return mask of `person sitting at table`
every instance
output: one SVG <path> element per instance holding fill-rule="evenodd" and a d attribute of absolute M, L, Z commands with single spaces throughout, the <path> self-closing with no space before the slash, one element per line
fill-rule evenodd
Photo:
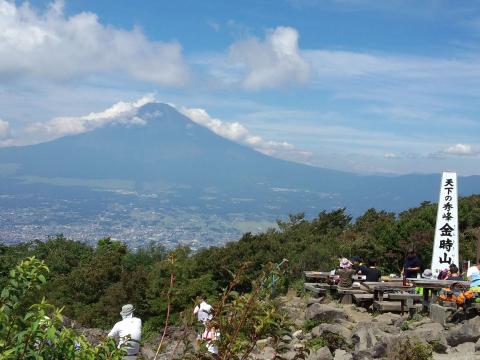
<path fill-rule="evenodd" d="M 426 279 L 432 279 L 433 277 L 433 273 L 431 269 L 425 269 L 423 273 L 421 274 L 421 278 Z M 423 294 L 424 290 L 422 287 L 416 287 L 415 290 L 416 293 L 419 294 Z"/>
<path fill-rule="evenodd" d="M 454 264 L 451 264 L 449 268 L 449 271 L 445 279 L 445 280 L 449 280 L 464 281 L 463 276 L 460 275 L 458 267 Z"/>
<path fill-rule="evenodd" d="M 470 282 L 472 279 L 472 275 L 475 274 L 480 274 L 480 259 L 479 259 L 476 264 L 468 268 L 467 273 L 467 278 Z"/>
<path fill-rule="evenodd" d="M 406 278 L 416 278 L 421 271 L 422 264 L 421 260 L 417 254 L 416 253 L 414 248 L 410 248 L 412 249 L 409 249 L 407 255 L 405 259 L 403 270 L 403 273 Z"/>
<path fill-rule="evenodd" d="M 352 269 L 352 264 L 348 259 L 344 258 L 343 257 L 340 261 L 339 267 L 336 271 L 335 274 L 339 276 L 339 280 L 338 285 L 339 288 L 351 288 L 353 284 L 353 280 L 352 276 L 356 274 L 356 270 Z"/>
<path fill-rule="evenodd" d="M 366 277 L 365 281 L 370 282 L 379 282 L 381 278 L 381 272 L 376 266 L 376 261 L 377 260 L 372 258 L 368 260 L 368 265 L 365 269 L 361 270 L 361 274 L 366 276 Z"/>
<path fill-rule="evenodd" d="M 363 263 L 362 258 L 359 256 L 354 256 L 351 258 L 352 264 L 352 269 L 354 269 L 358 275 L 359 274 L 360 274 L 362 270 L 366 269 L 368 267 L 364 264 Z"/>

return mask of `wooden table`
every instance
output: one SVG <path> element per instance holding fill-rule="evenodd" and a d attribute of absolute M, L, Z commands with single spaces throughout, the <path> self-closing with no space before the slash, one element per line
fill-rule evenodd
<path fill-rule="evenodd" d="M 448 288 L 455 284 L 460 284 L 468 289 L 471 283 L 467 281 L 445 280 L 432 279 L 416 278 L 408 278 L 407 280 L 411 283 L 415 285 L 415 287 L 422 288 L 423 292 L 424 310 L 428 310 L 428 307 L 435 295 L 434 292 L 435 292 L 444 288 Z"/>
<path fill-rule="evenodd" d="M 404 314 L 405 302 L 410 316 L 411 318 L 413 314 L 412 311 L 414 308 L 414 302 L 415 300 L 419 300 L 423 299 L 421 294 L 417 294 L 405 292 L 400 292 L 402 293 L 393 293 L 387 294 L 388 299 L 393 300 L 400 300 L 401 304 L 401 314 L 402 316 Z"/>
<path fill-rule="evenodd" d="M 411 286 L 404 286 L 403 284 L 399 284 L 394 282 L 363 282 L 363 286 L 364 285 L 374 293 L 374 299 L 377 300 L 383 300 L 383 296 L 384 292 L 389 291 L 399 291 L 399 292 L 412 289 L 414 288 Z"/>
<path fill-rule="evenodd" d="M 384 282 L 388 282 L 403 283 L 403 278 L 401 277 L 396 277 L 382 276 L 381 279 Z"/>
<path fill-rule="evenodd" d="M 325 280 L 327 280 L 332 276 L 330 272 L 326 272 L 310 271 L 304 271 L 304 277 L 308 279 Z"/>

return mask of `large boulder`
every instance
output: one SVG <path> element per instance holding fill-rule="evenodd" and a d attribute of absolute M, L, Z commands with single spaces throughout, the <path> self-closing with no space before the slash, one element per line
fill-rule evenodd
<path fill-rule="evenodd" d="M 323 336 L 327 333 L 334 334 L 341 337 L 348 345 L 352 344 L 352 331 L 338 324 L 323 323 L 312 329 L 311 333 L 313 337 L 318 337 Z"/>
<path fill-rule="evenodd" d="M 316 320 L 321 322 L 332 323 L 339 322 L 342 320 L 348 320 L 348 316 L 342 308 L 339 308 L 328 305 L 316 303 L 307 308 L 305 316 L 306 320 Z"/>
<path fill-rule="evenodd" d="M 350 353 L 346 351 L 341 349 L 336 349 L 334 355 L 334 360 L 352 360 L 353 358 L 353 357 Z"/>
<path fill-rule="evenodd" d="M 358 353 L 370 350 L 378 343 L 376 334 L 379 333 L 378 329 L 374 327 L 369 323 L 360 323 L 357 327 L 353 332 L 351 339 L 355 349 L 355 353 Z"/>
<path fill-rule="evenodd" d="M 276 358 L 277 354 L 276 350 L 273 348 L 269 346 L 267 346 L 260 352 L 255 355 L 255 359 L 262 360 L 272 360 Z"/>
<path fill-rule="evenodd" d="M 320 349 L 313 351 L 312 350 L 306 359 L 309 360 L 333 360 L 333 357 L 328 347 L 324 346 L 326 347 L 321 347 Z"/>
<path fill-rule="evenodd" d="M 475 343 L 471 342 L 467 342 L 454 347 L 449 349 L 448 353 L 452 355 L 452 358 L 463 358 L 465 355 L 465 358 L 471 359 L 473 355 L 475 352 Z"/>
<path fill-rule="evenodd" d="M 434 346 L 434 350 L 437 352 L 445 352 L 448 346 L 447 341 L 444 334 L 444 328 L 441 324 L 437 323 L 425 323 L 408 332 L 408 333 Z"/>
<path fill-rule="evenodd" d="M 454 347 L 460 344 L 467 342 L 471 342 L 475 343 L 480 337 L 480 316 L 476 317 L 466 321 L 462 324 L 454 327 L 446 332 L 446 338 L 448 345 Z"/>
<path fill-rule="evenodd" d="M 377 316 L 374 318 L 373 318 L 372 322 L 383 323 L 389 325 L 394 325 L 395 323 L 396 322 L 402 318 L 400 315 L 388 312 Z"/>

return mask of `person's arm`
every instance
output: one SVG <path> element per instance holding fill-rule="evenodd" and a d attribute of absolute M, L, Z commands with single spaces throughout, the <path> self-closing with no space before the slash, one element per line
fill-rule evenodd
<path fill-rule="evenodd" d="M 117 338 L 119 334 L 119 330 L 120 330 L 118 326 L 118 322 L 117 324 L 115 324 L 111 331 L 108 333 L 108 337 L 112 337 Z"/>
<path fill-rule="evenodd" d="M 199 306 L 197 305 L 194 309 L 193 314 L 196 315 L 197 314 L 199 310 Z"/>

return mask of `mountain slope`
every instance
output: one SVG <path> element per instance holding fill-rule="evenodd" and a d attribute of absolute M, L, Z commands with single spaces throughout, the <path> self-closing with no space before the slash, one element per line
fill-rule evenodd
<path fill-rule="evenodd" d="M 173 108 L 164 104 L 148 104 L 139 109 L 137 116 L 148 120 L 145 126 L 127 126 L 119 124 L 112 124 L 82 134 L 68 136 L 45 143 L 35 145 L 0 149 L 0 163 L 14 163 L 19 165 L 15 177 L 34 176 L 52 178 L 105 179 L 118 179 L 134 181 L 139 191 L 148 183 L 161 183 L 165 185 L 184 186 L 201 190 L 212 187 L 221 192 L 225 192 L 233 196 L 249 196 L 260 199 L 279 196 L 278 191 L 302 191 L 307 202 L 315 202 L 315 205 L 305 203 L 304 207 L 327 208 L 346 206 L 356 214 L 370 207 L 377 207 L 392 210 L 400 210 L 424 200 L 436 200 L 439 187 L 440 175 L 412 175 L 396 177 L 372 176 L 361 176 L 344 172 L 318 168 L 268 157 L 252 149 L 218 136 L 179 113 Z M 460 192 L 464 194 L 480 192 L 480 176 L 461 178 Z M 302 210 L 300 203 L 296 209 Z"/>

